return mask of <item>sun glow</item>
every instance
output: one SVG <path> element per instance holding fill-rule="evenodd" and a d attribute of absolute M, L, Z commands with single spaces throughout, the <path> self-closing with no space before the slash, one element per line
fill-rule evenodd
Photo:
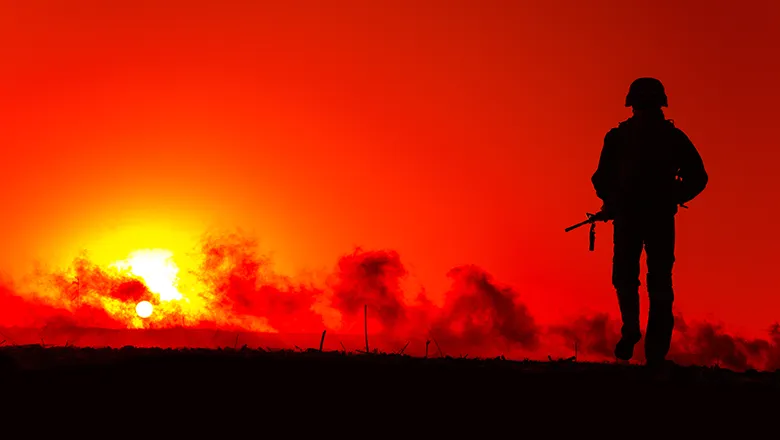
<path fill-rule="evenodd" d="M 114 262 L 110 265 L 121 271 L 128 271 L 135 276 L 141 278 L 149 291 L 158 295 L 161 301 L 181 300 L 183 296 L 178 289 L 178 275 L 179 269 L 172 259 L 172 252 L 161 249 L 134 250 L 126 260 Z"/>

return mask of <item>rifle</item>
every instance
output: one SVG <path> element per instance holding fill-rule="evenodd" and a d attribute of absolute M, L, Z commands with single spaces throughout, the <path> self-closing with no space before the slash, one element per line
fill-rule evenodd
<path fill-rule="evenodd" d="M 607 222 L 607 221 L 611 220 L 605 211 L 601 210 L 595 214 L 586 213 L 587 219 L 581 222 L 571 226 L 565 229 L 565 233 L 575 229 L 590 223 L 589 238 L 589 251 L 594 251 L 595 247 L 595 229 L 597 221 Z M 682 203 L 678 205 L 683 208 L 688 209 L 686 205 Z"/>
<path fill-rule="evenodd" d="M 589 239 L 589 251 L 594 251 L 595 247 L 595 229 L 597 221 L 601 221 L 606 222 L 610 220 L 606 212 L 602 210 L 594 214 L 590 213 L 586 213 L 587 219 L 581 222 L 571 226 L 565 229 L 565 233 L 571 231 L 587 224 L 590 224 Z"/>

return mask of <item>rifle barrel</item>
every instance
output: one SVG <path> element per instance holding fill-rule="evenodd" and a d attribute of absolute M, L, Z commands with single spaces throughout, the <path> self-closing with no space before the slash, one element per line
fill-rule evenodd
<path fill-rule="evenodd" d="M 565 229 L 565 232 L 569 232 L 570 231 L 578 228 L 587 224 L 592 223 L 595 221 L 591 219 L 587 219 L 587 220 L 581 222 L 569 227 Z"/>

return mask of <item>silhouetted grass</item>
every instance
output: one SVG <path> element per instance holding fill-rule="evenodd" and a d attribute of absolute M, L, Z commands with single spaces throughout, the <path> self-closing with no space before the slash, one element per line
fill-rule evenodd
<path fill-rule="evenodd" d="M 307 419 L 311 417 L 339 418 L 366 413 L 371 419 L 384 421 L 414 415 L 443 419 L 441 430 L 457 429 L 458 417 L 494 419 L 499 414 L 520 414 L 555 424 L 571 416 L 590 421 L 600 417 L 634 417 L 640 420 L 654 413 L 709 417 L 719 411 L 731 418 L 747 414 L 751 417 L 776 410 L 780 388 L 780 373 L 754 372 L 739 373 L 719 368 L 677 367 L 664 377 L 657 377 L 641 366 L 568 361 L 513 361 L 505 359 L 423 358 L 398 354 L 321 351 L 314 349 L 278 350 L 239 348 L 208 349 L 100 348 L 80 348 L 60 346 L 25 345 L 0 347 L 0 356 L 4 357 L 1 400 L 43 411 L 41 402 L 49 402 L 48 411 L 83 411 L 83 404 L 111 413 L 107 417 L 121 417 L 139 412 L 192 419 L 194 413 L 212 420 L 234 420 L 237 412 Z"/>
<path fill-rule="evenodd" d="M 7 373 L 44 372 L 56 373 L 81 369 L 118 369 L 143 367 L 164 369 L 186 365 L 192 368 L 246 365 L 253 368 L 262 368 L 267 365 L 283 363 L 290 366 L 310 364 L 312 368 L 338 368 L 343 369 L 366 368 L 385 368 L 413 369 L 423 372 L 429 369 L 444 369 L 460 371 L 464 374 L 510 372 L 514 374 L 527 374 L 576 375 L 605 378 L 612 376 L 617 380 L 650 378 L 661 379 L 650 375 L 645 367 L 631 364 L 578 362 L 574 358 L 543 361 L 527 360 L 509 360 L 501 356 L 495 358 L 441 357 L 422 358 L 396 353 L 384 353 L 376 350 L 367 354 L 361 351 L 320 351 L 316 349 L 253 349 L 246 346 L 236 349 L 228 347 L 218 349 L 188 348 L 175 349 L 126 347 L 120 348 L 84 348 L 65 346 L 21 345 L 0 347 L 0 356 L 5 357 L 4 367 Z M 681 379 L 701 383 L 748 383 L 771 387 L 780 386 L 780 372 L 738 372 L 716 367 L 676 366 L 665 380 Z"/>

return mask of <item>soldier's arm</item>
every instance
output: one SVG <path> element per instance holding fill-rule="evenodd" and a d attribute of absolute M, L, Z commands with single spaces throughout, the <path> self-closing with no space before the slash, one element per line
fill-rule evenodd
<path fill-rule="evenodd" d="M 607 204 L 612 198 L 615 191 L 615 174 L 616 170 L 615 145 L 615 132 L 613 128 L 606 134 L 600 156 L 597 168 L 591 179 L 593 185 L 597 196 Z"/>
<path fill-rule="evenodd" d="M 692 200 L 704 190 L 708 182 L 708 175 L 706 171 L 701 157 L 698 151 L 685 133 L 679 130 L 680 142 L 680 168 L 677 175 L 681 178 L 680 192 L 678 193 L 679 203 L 685 203 Z"/>

